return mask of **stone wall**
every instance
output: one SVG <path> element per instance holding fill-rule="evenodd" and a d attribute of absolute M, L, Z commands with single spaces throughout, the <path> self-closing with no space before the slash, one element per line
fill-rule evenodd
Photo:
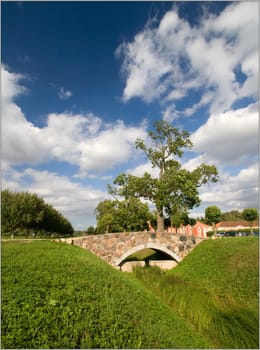
<path fill-rule="evenodd" d="M 177 262 L 181 261 L 191 250 L 203 240 L 204 238 L 188 236 L 182 236 L 165 232 L 125 232 L 121 233 L 114 233 L 99 235 L 92 235 L 75 238 L 68 238 L 63 241 L 69 244 L 73 244 L 89 250 L 112 265 L 115 266 L 119 266 L 126 257 L 140 250 L 147 248 L 158 250 L 167 254 Z"/>

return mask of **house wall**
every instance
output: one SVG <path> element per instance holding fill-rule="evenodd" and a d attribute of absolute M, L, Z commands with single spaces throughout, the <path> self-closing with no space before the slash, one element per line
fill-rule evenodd
<path fill-rule="evenodd" d="M 205 224 L 201 222 L 197 221 L 197 222 L 194 226 L 188 225 L 186 226 L 182 225 L 178 228 L 177 229 L 174 227 L 168 227 L 168 233 L 172 233 L 177 234 L 189 236 L 202 237 L 207 237 L 207 232 L 213 229 L 212 228 L 212 227 Z"/>

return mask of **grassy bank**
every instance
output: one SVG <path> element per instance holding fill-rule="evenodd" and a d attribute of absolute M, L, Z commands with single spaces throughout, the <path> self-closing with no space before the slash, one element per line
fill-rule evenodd
<path fill-rule="evenodd" d="M 199 335 L 171 308 L 163 302 L 133 276 L 126 275 L 116 270 L 90 253 L 77 247 L 63 244 L 45 241 L 35 241 L 33 242 L 6 242 L 2 244 L 2 348 L 69 348 L 73 349 L 80 348 L 210 348 L 212 344 Z"/>
<path fill-rule="evenodd" d="M 136 269 L 134 274 L 155 292 L 158 296 L 180 315 L 195 329 L 202 335 L 206 336 L 209 342 L 214 344 L 215 348 L 258 348 L 259 342 L 259 278 L 259 238 L 250 237 L 232 238 L 205 241 L 195 249 L 174 269 L 168 272 L 163 272 L 157 268 Z"/>

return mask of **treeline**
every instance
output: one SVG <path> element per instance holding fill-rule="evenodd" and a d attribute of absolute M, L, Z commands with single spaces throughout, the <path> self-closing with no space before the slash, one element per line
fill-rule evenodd
<path fill-rule="evenodd" d="M 74 230 L 70 222 L 65 217 L 49 204 L 45 203 L 44 200 L 35 194 L 24 192 L 14 193 L 8 190 L 1 191 L 1 223 L 2 235 L 10 234 L 13 235 L 27 235 L 31 234 L 35 235 L 37 234 L 46 235 L 50 233 L 56 233 L 66 235 L 72 234 Z"/>
<path fill-rule="evenodd" d="M 239 221 L 243 220 L 248 221 L 252 225 L 254 221 L 258 219 L 258 210 L 255 208 L 247 208 L 245 209 L 241 212 L 237 210 L 233 210 L 226 212 L 222 213 L 220 208 L 214 205 L 210 206 L 205 209 L 205 218 L 201 218 L 200 221 L 204 222 L 207 224 L 212 225 L 210 224 L 215 224 L 221 221 Z"/>
<path fill-rule="evenodd" d="M 90 226 L 84 231 L 88 234 L 100 234 L 114 232 L 134 232 L 146 230 L 149 230 L 151 226 L 155 229 L 157 229 L 156 211 L 151 212 L 147 203 L 143 203 L 139 198 L 129 197 L 128 199 L 122 200 L 104 200 L 98 204 L 95 210 L 97 226 L 96 227 Z M 170 226 L 178 227 L 182 224 L 188 225 L 186 224 L 194 225 L 197 221 L 189 217 L 187 213 L 183 212 L 184 213 L 176 213 L 174 217 L 164 219 L 164 228 L 166 229 Z"/>
<path fill-rule="evenodd" d="M 225 212 L 221 212 L 220 208 L 219 208 L 215 206 L 209 206 L 211 207 L 215 207 L 217 212 L 216 216 L 218 217 L 218 221 L 240 221 L 245 220 L 244 216 L 243 215 L 243 211 L 233 210 Z M 210 222 L 208 218 L 207 219 L 207 215 L 205 212 L 205 217 L 202 217 L 198 218 L 198 220 L 208 224 L 210 224 Z"/>
<path fill-rule="evenodd" d="M 241 211 L 235 210 L 230 210 L 232 211 L 222 213 L 221 216 L 221 221 L 238 221 L 245 220 L 245 217 L 243 215 L 243 211 L 239 212 Z"/>
<path fill-rule="evenodd" d="M 136 232 L 150 229 L 148 221 L 154 229 L 157 229 L 156 213 L 149 211 L 148 203 L 143 203 L 138 198 L 130 197 L 126 200 L 105 200 L 99 203 L 95 210 L 97 226 L 96 227 L 92 226 L 87 227 L 85 233 L 88 234 L 100 234 L 112 232 Z M 164 219 L 164 230 L 171 226 L 178 228 L 182 225 L 195 225 L 197 220 L 209 225 L 214 225 L 221 221 L 236 221 L 247 220 L 250 227 L 258 217 L 258 211 L 254 208 L 247 208 L 242 211 L 234 210 L 223 212 L 222 213 L 219 207 L 213 205 L 206 208 L 204 217 L 198 217 L 196 219 L 189 217 L 187 212 L 180 212 L 176 211 L 171 217 Z M 82 232 L 78 232 L 78 234 L 82 234 Z"/>

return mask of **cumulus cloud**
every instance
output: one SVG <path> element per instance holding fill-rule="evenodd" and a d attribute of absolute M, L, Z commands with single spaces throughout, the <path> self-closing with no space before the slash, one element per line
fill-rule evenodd
<path fill-rule="evenodd" d="M 247 168 L 243 169 L 236 175 L 231 175 L 227 173 L 222 173 L 221 178 L 219 183 L 208 188 L 205 185 L 201 190 L 201 199 L 205 205 L 209 205 L 213 204 L 218 205 L 225 210 L 229 210 L 233 209 L 240 210 L 245 208 L 254 207 L 258 207 L 258 164 L 256 163 L 251 166 Z"/>
<path fill-rule="evenodd" d="M 66 217 L 70 219 L 74 218 L 73 222 L 89 222 L 94 225 L 95 219 L 94 211 L 99 202 L 108 197 L 107 192 L 71 181 L 68 177 L 59 175 L 48 171 L 40 171 L 30 168 L 18 172 L 9 165 L 6 165 L 3 170 L 3 188 L 7 188 L 12 191 L 27 191 L 38 194 L 42 198 L 48 203 L 52 205 Z"/>
<path fill-rule="evenodd" d="M 117 54 L 123 59 L 122 70 L 125 76 L 126 82 L 122 98 L 126 101 L 138 96 L 147 102 L 158 100 L 165 106 L 164 118 L 170 122 L 180 116 L 189 116 L 203 106 L 210 105 L 210 113 L 219 113 L 229 108 L 237 100 L 245 96 L 257 98 L 258 89 L 258 41 L 257 37 L 258 29 L 258 2 L 238 2 L 228 6 L 217 16 L 210 15 L 201 17 L 200 23 L 192 27 L 185 19 L 181 19 L 176 8 L 167 12 L 157 26 L 147 25 L 143 31 L 137 34 L 132 42 L 122 43 L 117 50 Z M 183 99 L 192 91 L 200 94 L 200 100 L 186 107 L 186 110 L 179 110 L 174 112 L 170 104 Z M 242 72 L 244 76 L 244 81 L 240 80 Z M 202 93 L 202 88 L 208 92 Z"/>
<path fill-rule="evenodd" d="M 20 84 L 21 80 L 22 80 L 26 79 L 26 76 L 21 74 L 14 73 L 10 73 L 8 69 L 9 68 L 2 64 L 1 69 L 1 96 L 2 102 L 8 101 L 12 102 L 14 98 L 15 97 L 20 95 L 21 94 L 26 92 L 26 88 Z"/>
<path fill-rule="evenodd" d="M 56 159 L 76 165 L 80 168 L 81 173 L 98 172 L 102 172 L 108 170 L 121 163 L 127 163 L 133 152 L 136 138 L 145 136 L 145 131 L 142 126 L 138 127 L 129 127 L 125 125 L 123 121 L 118 121 L 111 125 L 104 124 L 101 119 L 92 114 L 86 115 L 54 114 L 49 114 L 47 121 L 47 126 L 41 130 L 43 140 L 48 143 L 51 155 Z"/>
<path fill-rule="evenodd" d="M 4 92 L 2 111 L 3 147 L 3 159 L 13 164 L 26 163 L 30 164 L 39 163 L 52 159 L 64 161 L 77 166 L 80 170 L 81 174 L 88 174 L 92 172 L 103 172 L 121 163 L 126 163 L 132 155 L 135 149 L 134 145 L 137 137 L 145 137 L 145 126 L 142 124 L 136 127 L 126 126 L 123 121 L 117 121 L 113 124 L 106 124 L 98 117 L 91 113 L 85 114 L 59 113 L 50 113 L 47 117 L 45 126 L 41 128 L 29 122 L 19 106 L 14 101 L 16 96 L 24 92 L 24 88 L 20 83 L 22 76 L 8 71 L 5 67 L 2 67 L 2 89 Z"/>
<path fill-rule="evenodd" d="M 242 165 L 256 159 L 258 148 L 258 129 L 259 125 L 258 106 L 257 104 L 252 104 L 247 107 L 235 110 L 229 110 L 223 113 L 211 115 L 207 122 L 203 125 L 191 135 L 191 139 L 194 145 L 193 149 L 197 152 L 202 153 L 205 160 L 212 160 L 224 165 Z"/>
<path fill-rule="evenodd" d="M 16 97 L 26 92 L 28 92 L 22 84 L 21 86 L 21 81 L 25 78 L 23 75 L 9 72 L 5 66 L 1 66 L 2 100 L 2 155 L 3 159 L 15 163 L 24 163 L 22 162 L 34 163 L 38 162 L 40 157 L 41 161 L 46 158 L 46 147 L 44 143 L 43 144 L 39 138 L 40 130 L 27 120 L 20 107 L 14 102 Z"/>
<path fill-rule="evenodd" d="M 148 162 L 141 164 L 132 169 L 128 169 L 127 172 L 128 173 L 134 176 L 141 177 L 143 176 L 145 172 L 149 173 L 152 177 L 157 178 L 158 178 L 159 174 L 159 172 L 158 168 L 152 166 L 151 162 L 148 161 Z"/>

